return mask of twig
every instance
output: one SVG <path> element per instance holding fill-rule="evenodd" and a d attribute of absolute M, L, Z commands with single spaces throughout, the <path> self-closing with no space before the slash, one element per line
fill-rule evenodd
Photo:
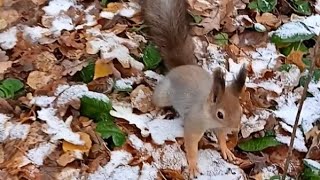
<path fill-rule="evenodd" d="M 282 180 L 285 180 L 286 177 L 288 172 L 288 169 L 290 162 L 292 154 L 294 141 L 296 135 L 296 131 L 298 127 L 298 123 L 300 118 L 300 116 L 304 102 L 306 98 L 308 87 L 313 75 L 317 58 L 319 58 L 320 37 L 320 36 L 318 36 L 316 40 L 316 44 L 314 48 L 313 58 L 311 59 L 312 63 L 310 68 L 306 82 L 304 85 L 303 93 L 302 94 L 299 105 L 294 124 L 293 129 L 291 136 L 289 148 L 285 164 L 284 169 Z"/>

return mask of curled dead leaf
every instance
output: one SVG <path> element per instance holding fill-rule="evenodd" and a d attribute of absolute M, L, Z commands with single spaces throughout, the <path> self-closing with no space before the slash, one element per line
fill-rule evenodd
<path fill-rule="evenodd" d="M 301 51 L 297 51 L 293 50 L 287 57 L 286 59 L 286 63 L 294 64 L 301 70 L 299 71 L 303 71 L 304 70 L 306 66 L 302 60 L 304 53 Z"/>
<path fill-rule="evenodd" d="M 92 142 L 89 135 L 83 132 L 78 132 L 79 136 L 80 134 L 80 139 L 86 143 L 83 145 L 75 145 L 70 143 L 66 141 L 63 141 L 62 147 L 64 152 L 73 151 L 78 151 L 88 154 L 92 145 Z"/>

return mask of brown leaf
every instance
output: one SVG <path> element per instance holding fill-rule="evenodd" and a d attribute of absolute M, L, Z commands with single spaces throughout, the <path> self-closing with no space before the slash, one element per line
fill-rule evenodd
<path fill-rule="evenodd" d="M 47 51 L 44 51 L 39 54 L 34 62 L 36 69 L 43 72 L 49 72 L 57 62 L 57 60 L 55 56 L 51 53 Z"/>
<path fill-rule="evenodd" d="M 73 162 L 76 158 L 73 151 L 69 151 L 67 152 L 66 152 L 60 156 L 57 160 L 57 162 L 59 165 L 64 167 L 71 162 Z"/>
<path fill-rule="evenodd" d="M 0 60 L 0 74 L 4 74 L 12 65 L 12 61 L 1 62 Z"/>
<path fill-rule="evenodd" d="M 272 28 L 278 28 L 281 24 L 281 20 L 274 15 L 275 14 L 269 13 L 264 13 L 260 16 L 261 15 L 257 14 L 256 19 L 257 22 L 262 24 L 265 25 L 266 25 Z"/>
<path fill-rule="evenodd" d="M 131 93 L 130 95 L 131 103 L 132 107 L 137 109 L 144 113 L 145 113 L 154 109 L 154 107 L 152 103 L 152 94 L 153 94 L 150 88 L 144 85 L 140 85 L 134 89 Z"/>
<path fill-rule="evenodd" d="M 49 74 L 44 72 L 36 71 L 34 71 L 30 73 L 27 79 L 27 84 L 33 89 L 38 89 L 43 87 L 49 83 L 53 78 L 52 75 Z"/>
<path fill-rule="evenodd" d="M 0 13 L 0 19 L 4 19 L 7 23 L 8 24 L 10 25 L 11 24 L 18 20 L 18 19 L 20 16 L 18 12 L 16 10 L 12 9 L 7 9 L 9 10 L 1 10 Z"/>
<path fill-rule="evenodd" d="M 268 33 L 266 32 L 260 32 L 245 30 L 243 33 L 239 34 L 239 42 L 238 46 L 241 47 L 249 46 L 257 48 L 255 47 L 258 47 L 265 46 L 267 41 L 268 41 Z"/>
<path fill-rule="evenodd" d="M 305 69 L 305 65 L 303 61 L 302 60 L 304 53 L 300 51 L 296 51 L 294 50 L 287 56 L 286 61 L 286 63 L 291 63 L 297 65 L 300 70 L 303 71 Z"/>
<path fill-rule="evenodd" d="M 62 74 L 64 75 L 64 76 L 68 74 L 68 75 L 72 76 L 77 73 L 77 72 L 82 70 L 82 69 L 88 65 L 88 62 L 86 61 L 82 61 L 76 60 L 72 61 L 65 59 L 67 60 L 63 60 L 61 64 L 64 68 L 64 70 Z"/>
<path fill-rule="evenodd" d="M 73 151 L 78 151 L 83 152 L 87 154 L 88 154 L 92 145 L 92 142 L 89 135 L 83 132 L 78 132 L 79 136 L 80 134 L 80 139 L 86 143 L 83 145 L 75 145 L 65 141 L 63 141 L 62 147 L 64 152 Z"/>

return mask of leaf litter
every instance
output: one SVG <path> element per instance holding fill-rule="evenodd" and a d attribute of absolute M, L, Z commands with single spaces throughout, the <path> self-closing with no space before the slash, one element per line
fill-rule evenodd
<path fill-rule="evenodd" d="M 175 112 L 169 109 L 158 109 L 151 104 L 151 97 L 154 87 L 163 77 L 159 55 L 156 50 L 148 51 L 152 55 L 145 56 L 148 38 L 144 35 L 139 2 L 133 0 L 126 2 L 108 2 L 105 7 L 99 2 L 87 2 L 71 0 L 30 1 L 37 6 L 39 13 L 32 15 L 26 13 L 27 7 L 15 9 L 20 2 L 0 1 L 0 8 L 5 7 L 9 8 L 8 14 L 0 16 L 0 83 L 11 76 L 23 81 L 26 86 L 20 92 L 0 85 L 0 95 L 12 110 L 0 114 L 0 138 L 4 157 L 0 159 L 1 173 L 6 172 L 7 177 L 18 177 L 32 170 L 25 178 L 30 179 L 46 174 L 44 170 L 50 166 L 55 169 L 51 174 L 56 179 L 171 179 L 187 178 L 185 151 L 183 145 L 183 122 Z M 194 40 L 196 46 L 195 55 L 199 61 L 200 65 L 210 73 L 217 66 L 223 67 L 228 83 L 232 80 L 242 64 L 246 64 L 250 75 L 246 81 L 246 89 L 241 99 L 244 109 L 238 143 L 266 137 L 274 137 L 280 145 L 261 150 L 261 152 L 270 158 L 261 170 L 252 174 L 243 166 L 226 162 L 211 142 L 201 139 L 198 161 L 200 173 L 197 179 L 246 179 L 250 177 L 257 179 L 268 179 L 282 172 L 284 152 L 289 142 L 300 96 L 303 76 L 308 72 L 310 53 L 297 49 L 291 50 L 288 55 L 281 54 L 292 43 L 300 42 L 310 48 L 309 40 L 320 32 L 320 15 L 300 16 L 293 14 L 291 16 L 274 14 L 270 11 L 261 13 L 246 8 L 250 2 L 217 1 L 211 0 L 188 1 L 191 14 L 199 18 L 193 26 Z M 313 81 L 309 86 L 309 95 L 305 102 L 294 144 L 295 154 L 293 166 L 301 172 L 303 164 L 302 159 L 313 168 L 319 168 L 319 159 L 307 159 L 304 154 L 320 150 L 315 143 L 308 144 L 309 137 L 316 142 L 316 135 L 310 136 L 317 125 L 320 115 L 318 110 L 320 94 L 319 89 L 319 79 L 316 74 Z M 83 97 L 88 97 L 105 104 L 106 112 L 99 117 L 83 117 L 81 108 Z M 95 131 L 102 127 L 108 127 L 107 133 L 113 130 L 126 134 L 123 142 L 118 134 L 102 134 Z M 236 147 L 236 155 L 244 161 L 250 159 L 242 150 Z M 36 19 L 34 24 L 24 23 L 20 17 L 24 12 L 29 19 Z M 109 136 L 123 145 L 118 147 L 110 141 Z M 297 171 L 290 170 L 289 175 L 296 175 Z M 83 166 L 79 166 L 76 162 L 84 162 Z M 315 12 L 319 9 L 316 1 Z M 278 8 L 269 4 L 268 8 Z M 88 84 L 79 81 L 79 77 Z M 90 108 L 89 112 L 96 112 Z"/>

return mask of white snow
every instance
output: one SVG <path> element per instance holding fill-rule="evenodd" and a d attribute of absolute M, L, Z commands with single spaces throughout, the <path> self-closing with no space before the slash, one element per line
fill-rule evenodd
<path fill-rule="evenodd" d="M 154 160 L 154 163 L 158 169 L 165 169 L 182 170 L 183 165 L 184 166 L 187 166 L 187 162 L 185 154 L 181 149 L 179 145 L 175 143 L 176 144 L 169 145 L 165 145 L 161 148 L 159 148 L 152 152 L 152 156 Z"/>
<path fill-rule="evenodd" d="M 16 123 L 12 129 L 11 128 L 10 135 L 10 139 L 22 139 L 22 140 L 26 139 L 26 138 L 29 133 L 30 129 L 30 125 L 28 124 L 23 124 L 17 123 L 17 125 Z"/>
<path fill-rule="evenodd" d="M 56 140 L 62 139 L 73 144 L 79 145 L 83 145 L 84 143 L 80 138 L 79 134 L 73 132 L 70 127 L 70 124 L 72 120 L 72 116 L 71 116 L 65 121 L 57 116 L 57 109 L 55 109 L 51 107 L 47 108 L 42 108 L 41 110 L 37 111 L 38 115 L 38 118 L 46 122 L 46 126 L 43 127 L 43 131 L 48 134 L 52 135 L 51 140 L 55 141 Z"/>
<path fill-rule="evenodd" d="M 130 78 L 123 78 L 116 80 L 115 85 L 116 88 L 121 90 L 132 89 L 132 85 L 133 85 L 135 81 L 132 77 Z"/>
<path fill-rule="evenodd" d="M 63 30 L 67 30 L 69 31 L 73 30 L 75 26 L 74 25 L 71 18 L 69 16 L 65 15 L 56 17 L 52 22 L 52 27 L 50 29 L 55 36 L 56 37 L 60 36 L 61 35 L 61 31 Z"/>
<path fill-rule="evenodd" d="M 108 19 L 111 19 L 109 20 L 114 19 L 112 18 L 116 15 L 114 13 L 105 11 L 103 11 L 100 13 L 100 17 Z"/>
<path fill-rule="evenodd" d="M 293 146 L 293 148 L 297 150 L 298 151 L 303 152 L 307 152 L 308 150 L 305 144 L 304 140 L 303 140 L 296 138 L 295 138 Z M 277 134 L 276 137 L 276 139 L 280 142 L 289 146 L 290 145 L 290 141 L 291 137 L 290 136 L 286 136 L 279 134 Z"/>
<path fill-rule="evenodd" d="M 265 125 L 266 125 L 266 121 L 270 115 L 270 113 L 269 112 L 265 110 L 260 110 L 262 111 L 257 111 L 252 117 L 251 115 L 248 119 L 245 115 L 242 116 L 241 121 L 241 133 L 243 138 L 245 138 L 249 137 L 251 133 L 257 132 L 263 130 Z"/>
<path fill-rule="evenodd" d="M 276 166 L 274 165 L 269 165 L 271 166 L 263 167 L 261 170 L 262 178 L 263 180 L 270 179 L 272 176 L 277 175 L 278 175 L 278 170 Z"/>
<path fill-rule="evenodd" d="M 16 45 L 17 39 L 16 35 L 17 33 L 17 28 L 15 27 L 11 27 L 11 28 L 1 33 L 0 34 L 0 47 L 5 50 L 11 49 Z"/>
<path fill-rule="evenodd" d="M 122 166 L 127 165 L 132 158 L 132 155 L 128 152 L 123 150 L 119 150 L 117 151 L 111 151 L 111 158 L 109 162 L 103 167 L 101 167 L 96 171 L 92 174 L 89 175 L 88 180 L 93 180 L 110 178 L 116 169 Z M 128 171 L 122 171 L 121 173 L 125 174 Z"/>
<path fill-rule="evenodd" d="M 132 67 L 141 71 L 144 67 L 143 63 L 140 62 L 135 60 L 130 54 L 129 48 L 130 49 L 139 47 L 138 46 L 138 44 L 131 40 L 122 38 L 111 32 L 112 33 L 103 33 L 102 32 L 101 37 L 96 37 L 93 39 L 87 42 L 87 52 L 90 54 L 95 54 L 99 52 L 100 50 L 100 56 L 102 59 L 110 61 L 110 60 L 117 59 L 121 64 L 124 68 L 128 68 Z"/>
<path fill-rule="evenodd" d="M 152 164 L 151 165 L 148 163 L 144 162 L 142 168 L 140 172 L 141 172 L 141 174 L 139 178 L 139 180 L 152 180 L 157 179 L 158 175 L 157 177 L 158 169 L 154 166 L 156 165 Z"/>
<path fill-rule="evenodd" d="M 164 77 L 164 76 L 153 71 L 149 70 L 145 71 L 144 70 L 144 75 L 149 78 L 156 80 L 158 82 L 160 82 Z"/>
<path fill-rule="evenodd" d="M 271 79 L 263 81 L 262 81 L 258 83 L 254 83 L 250 82 L 246 83 L 246 87 L 254 88 L 259 87 L 264 88 L 266 90 L 272 91 L 278 94 L 279 95 L 280 95 L 283 89 L 280 85 L 276 84 L 280 81 L 276 80 Z"/>
<path fill-rule="evenodd" d="M 148 128 L 150 133 L 153 140 L 156 144 L 162 144 L 167 140 L 174 141 L 175 143 L 177 137 L 184 137 L 183 124 L 183 120 L 180 118 L 171 120 L 161 119 L 154 119 L 146 124 Z"/>
<path fill-rule="evenodd" d="M 289 38 L 293 36 L 306 35 L 311 35 L 314 33 L 310 31 L 300 22 L 298 21 L 292 21 L 294 22 L 289 22 L 284 24 L 277 29 L 276 31 L 270 33 L 272 34 L 282 38 L 283 39 Z"/>
<path fill-rule="evenodd" d="M 67 11 L 70 7 L 75 6 L 76 2 L 75 0 L 51 0 L 49 3 L 49 5 L 42 8 L 45 12 L 46 14 L 51 16 L 55 16 L 59 15 L 61 11 Z"/>
<path fill-rule="evenodd" d="M 38 97 L 33 97 L 33 98 L 30 102 L 30 104 L 34 104 L 40 107 L 47 107 L 51 105 L 52 105 L 53 101 L 57 98 L 56 97 L 42 96 L 36 96 Z"/>
<path fill-rule="evenodd" d="M 312 167 L 318 170 L 320 170 L 320 163 L 314 160 L 310 159 L 304 159 L 305 163 L 306 163 Z"/>
<path fill-rule="evenodd" d="M 43 162 L 48 155 L 55 150 L 56 146 L 56 145 L 49 142 L 45 142 L 43 143 L 42 143 L 38 146 L 32 149 L 28 150 L 26 156 L 31 162 L 31 163 L 35 164 L 39 166 L 43 165 Z"/>
<path fill-rule="evenodd" d="M 32 27 L 24 26 L 23 29 L 23 35 L 25 39 L 30 39 L 33 43 L 37 42 L 46 35 L 50 35 L 51 33 L 49 29 L 38 26 Z"/>
<path fill-rule="evenodd" d="M 10 122 L 8 122 L 11 118 L 8 116 L 4 114 L 1 114 L 0 112 L 0 142 L 4 142 L 4 140 L 6 140 L 10 133 L 10 131 L 13 126 L 14 125 Z"/>
<path fill-rule="evenodd" d="M 257 48 L 256 51 L 251 51 L 250 54 L 253 60 L 252 63 L 252 69 L 256 76 L 259 77 L 264 70 L 274 68 L 277 63 L 277 58 L 280 56 L 274 44 L 268 42 L 267 47 Z"/>

